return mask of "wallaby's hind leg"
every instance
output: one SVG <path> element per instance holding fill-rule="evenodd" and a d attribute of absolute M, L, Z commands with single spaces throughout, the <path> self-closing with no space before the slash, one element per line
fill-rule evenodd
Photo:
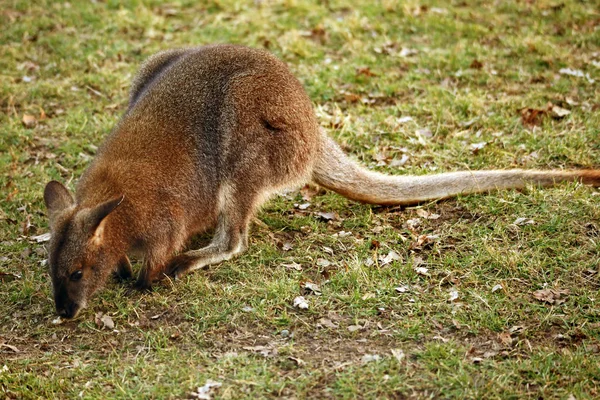
<path fill-rule="evenodd" d="M 218 222 L 213 239 L 209 245 L 201 249 L 189 251 L 175 257 L 170 261 L 165 270 L 165 275 L 178 278 L 189 272 L 198 269 L 227 260 L 245 250 L 247 246 L 247 241 L 249 218 L 238 219 L 227 213 L 221 213 Z"/>

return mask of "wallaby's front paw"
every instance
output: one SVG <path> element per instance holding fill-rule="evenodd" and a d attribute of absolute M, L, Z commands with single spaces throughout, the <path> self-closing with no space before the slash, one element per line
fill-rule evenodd
<path fill-rule="evenodd" d="M 127 256 L 123 256 L 119 262 L 116 270 L 114 274 L 115 277 L 118 281 L 123 282 L 128 280 L 132 278 L 133 274 L 131 264 Z"/>
<path fill-rule="evenodd" d="M 174 279 L 178 279 L 179 278 L 189 271 L 189 270 L 193 265 L 196 259 L 185 254 L 180 254 L 172 259 L 167 266 L 164 274 Z"/>
<path fill-rule="evenodd" d="M 134 289 L 141 292 L 150 292 L 152 289 L 152 283 L 145 279 L 137 279 L 134 285 Z"/>

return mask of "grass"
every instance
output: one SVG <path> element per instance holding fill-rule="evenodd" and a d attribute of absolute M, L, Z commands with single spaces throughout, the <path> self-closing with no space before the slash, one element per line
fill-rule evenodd
<path fill-rule="evenodd" d="M 574 184 L 470 196 L 408 209 L 374 207 L 357 204 L 331 193 L 317 192 L 304 211 L 293 205 L 307 202 L 298 191 L 272 199 L 253 223 L 250 250 L 242 256 L 146 294 L 130 293 L 128 287 L 112 282 L 77 319 L 56 326 L 44 247 L 30 238 L 48 231 L 42 197 L 44 183 L 55 178 L 73 185 L 125 108 L 129 83 L 139 64 L 158 49 L 229 41 L 268 49 L 287 62 L 309 92 L 323 126 L 356 158 L 369 167 L 392 174 L 421 174 L 462 169 L 501 168 L 590 168 L 599 167 L 600 87 L 600 14 L 592 1 L 416 2 L 284 1 L 65 2 L 4 0 L 1 13 L 0 108 L 0 396 L 7 398 L 183 398 L 210 379 L 223 384 L 210 392 L 217 398 L 596 398 L 600 395 L 599 216 L 597 190 Z M 549 102 L 571 112 L 560 120 L 544 114 L 536 126 L 523 124 L 520 109 L 546 110 Z M 561 304 L 537 301 L 534 292 L 545 288 L 570 290 Z M 116 324 L 113 331 L 95 324 L 97 312 L 108 313 Z M 321 285 L 321 296 L 304 293 L 303 283 L 309 281 Z M 293 299 L 303 293 L 310 308 L 302 312 L 292 306 Z M 331 222 L 319 217 L 317 212 L 334 212 L 339 216 Z M 564 68 L 582 71 L 588 78 L 559 73 Z M 36 118 L 30 127 L 23 124 L 24 114 Z M 415 273 L 415 266 L 427 267 L 429 276 Z M 532 219 L 532 224 L 515 225 L 517 218 Z M 392 250 L 397 256 L 387 264 L 382 261 Z M 424 235 L 437 235 L 435 240 L 422 243 Z M 409 292 L 400 294 L 395 288 L 406 285 Z M 451 291 L 458 291 L 458 299 L 449 301 Z M 427 213 L 440 215 L 438 219 L 423 218 Z M 432 132 L 419 138 L 419 128 Z M 407 155 L 405 164 L 392 163 Z M 477 151 L 472 144 L 487 143 Z"/>

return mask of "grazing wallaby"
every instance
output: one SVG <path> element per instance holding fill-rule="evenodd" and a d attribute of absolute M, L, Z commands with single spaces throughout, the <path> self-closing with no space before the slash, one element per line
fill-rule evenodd
<path fill-rule="evenodd" d="M 354 200 L 382 205 L 406 205 L 463 194 L 510 188 L 521 188 L 530 183 L 548 186 L 563 181 L 578 181 L 594 185 L 600 185 L 600 171 L 547 171 L 511 170 L 454 172 L 428 176 L 388 176 L 364 169 L 348 158 L 333 141 L 320 130 L 310 100 L 299 82 L 282 62 L 267 52 L 234 45 L 213 45 L 197 48 L 166 51 L 152 56 L 141 68 L 131 87 L 128 109 L 79 181 L 74 199 L 62 184 L 52 180 L 45 188 L 44 199 L 48 209 L 52 236 L 49 249 L 49 261 L 57 311 L 61 316 L 74 317 L 94 292 L 104 284 L 112 272 L 126 279 L 132 274 L 127 252 L 138 251 L 145 257 L 136 284 L 137 288 L 149 288 L 153 282 L 165 276 L 177 277 L 196 269 L 231 258 L 246 248 L 249 223 L 257 209 L 273 193 L 282 188 L 300 184 L 310 180 Z M 211 228 L 216 230 L 209 246 L 178 254 L 191 236 Z"/>

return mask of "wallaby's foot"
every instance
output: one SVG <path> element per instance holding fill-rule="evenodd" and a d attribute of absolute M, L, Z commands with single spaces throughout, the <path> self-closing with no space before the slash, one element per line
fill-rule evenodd
<path fill-rule="evenodd" d="M 247 246 L 247 239 L 248 223 L 249 217 L 239 218 L 245 222 L 236 225 L 232 223 L 231 215 L 220 214 L 216 230 L 213 238 L 210 244 L 203 248 L 186 252 L 177 256 L 170 260 L 164 271 L 164 275 L 177 279 L 190 272 L 199 269 L 228 260 L 234 256 L 239 254 L 245 250 Z"/>
<path fill-rule="evenodd" d="M 126 255 L 121 258 L 118 264 L 117 269 L 114 274 L 115 277 L 118 281 L 123 282 L 129 280 L 133 277 L 132 267 L 130 261 Z"/>
<path fill-rule="evenodd" d="M 184 275 L 194 269 L 194 264 L 198 261 L 197 257 L 190 256 L 186 252 L 175 257 L 170 261 L 165 270 L 165 275 L 172 278 L 176 280 Z"/>

